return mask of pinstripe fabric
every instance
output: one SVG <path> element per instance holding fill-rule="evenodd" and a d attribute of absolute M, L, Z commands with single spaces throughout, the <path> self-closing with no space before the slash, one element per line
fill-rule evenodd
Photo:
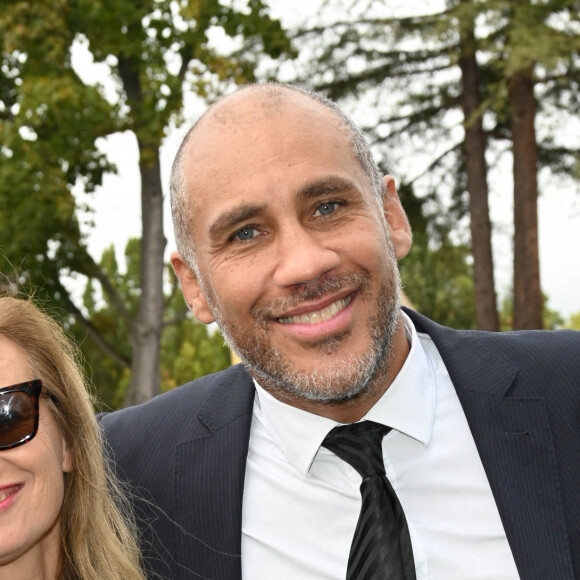
<path fill-rule="evenodd" d="M 456 331 L 440 326 L 413 311 L 407 311 L 418 331 L 428 333 L 438 348 L 460 399 L 491 487 L 521 580 L 575 580 L 580 578 L 580 429 L 580 333 L 571 331 L 492 333 L 473 331 Z"/>
<path fill-rule="evenodd" d="M 150 580 L 241 580 L 241 529 L 243 484 L 253 406 L 254 386 L 246 371 L 239 365 L 224 372 L 208 376 L 159 396 L 147 403 L 99 417 L 108 439 L 119 476 L 130 485 L 139 523 L 143 556 Z"/>
<path fill-rule="evenodd" d="M 551 332 L 491 333 L 472 331 L 455 331 L 438 325 L 413 311 L 405 310 L 419 331 L 429 334 L 441 354 L 459 396 L 492 489 L 521 580 L 580 580 L 580 384 L 580 332 Z M 99 417 L 120 476 L 132 486 L 143 542 L 143 552 L 152 579 L 161 580 L 241 580 L 240 538 L 243 488 L 254 393 L 252 380 L 240 364 L 224 372 L 210 375 L 160 396 L 145 404 Z"/>
<path fill-rule="evenodd" d="M 391 428 L 369 421 L 335 427 L 321 444 L 353 467 L 363 478 L 360 488 L 362 501 L 360 513 L 350 551 L 346 580 L 415 580 L 415 569 L 409 530 L 402 507 L 386 475 L 382 454 L 382 440 Z"/>

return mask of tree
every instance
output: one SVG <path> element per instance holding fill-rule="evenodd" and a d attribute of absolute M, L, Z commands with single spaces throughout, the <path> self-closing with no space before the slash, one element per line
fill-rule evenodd
<path fill-rule="evenodd" d="M 500 151 L 497 144 L 508 144 L 513 151 L 516 204 L 515 237 L 518 270 L 514 286 L 516 302 L 522 303 L 522 310 L 534 310 L 533 318 L 537 322 L 539 278 L 532 259 L 523 260 L 522 255 L 534 255 L 537 264 L 537 229 L 535 225 L 536 175 L 540 167 L 573 175 L 580 148 L 560 143 L 554 145 L 554 134 L 548 130 L 537 148 L 537 165 L 530 130 L 539 119 L 547 129 L 549 107 L 563 115 L 578 113 L 578 0 L 548 0 L 541 2 L 498 0 L 449 0 L 439 13 L 400 17 L 389 15 L 385 1 L 351 4 L 349 18 L 343 18 L 344 2 L 337 0 L 324 6 L 342 15 L 331 22 L 294 32 L 306 51 L 311 51 L 317 64 L 315 70 L 307 64 L 297 74 L 308 83 L 349 104 L 356 96 L 356 110 L 371 105 L 378 113 L 361 119 L 378 151 L 386 152 L 402 166 L 411 149 L 418 158 L 428 158 L 422 171 L 412 168 L 416 175 L 409 180 L 423 194 L 436 191 L 442 197 L 454 189 L 449 180 L 461 181 L 461 175 L 467 175 L 466 188 L 469 192 L 478 328 L 497 328 L 486 182 L 486 150 Z M 537 111 L 533 108 L 541 69 L 545 100 Z M 461 136 L 457 131 L 458 109 L 462 111 L 464 131 Z M 536 75 L 529 84 L 531 64 Z M 524 268 L 529 279 L 520 274 Z"/>
<path fill-rule="evenodd" d="M 483 129 L 480 71 L 477 59 L 477 45 L 475 35 L 475 16 L 471 11 L 474 5 L 468 0 L 461 0 L 457 8 L 463 11 L 462 17 L 458 19 L 459 37 L 459 49 L 458 64 L 461 70 L 462 90 L 460 96 L 460 101 L 464 119 L 464 128 L 465 134 L 463 143 L 470 216 L 471 246 L 473 258 L 474 297 L 477 329 L 495 331 L 499 329 L 493 266 L 491 238 L 492 233 L 489 212 L 486 151 L 487 147 L 487 139 Z"/>
<path fill-rule="evenodd" d="M 81 181 L 86 191 L 91 192 L 100 184 L 103 172 L 113 168 L 95 146 L 95 139 L 114 127 L 110 106 L 95 87 L 85 86 L 71 69 L 67 51 L 74 36 L 66 29 L 63 12 L 46 3 L 38 2 L 34 15 L 25 3 L 12 2 L 6 4 L 0 14 L 0 45 L 1 49 L 0 86 L 0 218 L 2 225 L 0 236 L 0 266 L 5 284 L 16 287 L 26 281 L 41 287 L 58 299 L 64 290 L 60 283 L 59 272 L 73 269 L 86 270 L 85 248 L 76 216 L 76 204 L 71 188 L 76 183 Z"/>
<path fill-rule="evenodd" d="M 221 83 L 250 81 L 262 51 L 276 58 L 289 46 L 278 21 L 271 19 L 262 0 L 250 0 L 245 4 L 224 4 L 216 0 L 190 0 L 182 3 L 171 0 L 68 0 L 28 2 L 12 0 L 5 5 L 0 16 L 4 76 L 9 79 L 2 91 L 2 134 L 10 137 L 2 149 L 4 173 L 0 178 L 1 195 L 13 226 L 13 237 L 2 241 L 3 251 L 18 272 L 18 279 L 39 285 L 73 315 L 105 352 L 120 363 L 125 354 L 118 352 L 100 333 L 70 296 L 62 282 L 62 274 L 79 273 L 98 283 L 126 326 L 131 346 L 131 381 L 126 400 L 128 404 L 144 401 L 158 392 L 160 381 L 159 349 L 163 327 L 163 254 L 165 246 L 159 150 L 167 128 L 180 120 L 185 92 L 190 91 L 208 99 Z M 103 172 L 112 167 L 94 145 L 96 138 L 122 129 L 135 133 L 140 155 L 142 221 L 140 282 L 136 309 L 131 312 L 105 273 L 86 251 L 76 218 L 72 187 L 80 180 L 88 191 L 99 185 Z M 86 87 L 71 67 L 71 45 L 79 40 L 87 43 L 96 61 L 109 63 L 117 88 L 117 103 L 109 104 L 96 87 Z M 38 223 L 43 235 L 34 244 L 17 233 L 28 212 L 35 214 L 36 222 L 43 222 L 37 211 L 42 202 L 51 207 L 50 224 Z M 230 55 L 219 54 L 209 41 L 210 35 L 220 30 L 238 45 Z M 12 204 L 18 182 L 23 207 Z M 50 188 L 45 188 L 46 173 L 51 172 Z M 38 152 L 31 158 L 30 148 Z"/>
<path fill-rule="evenodd" d="M 183 308 L 183 298 L 176 279 L 171 268 L 166 265 L 165 274 L 164 310 L 165 316 L 161 348 L 161 391 L 165 391 L 206 374 L 228 368 L 231 354 L 219 332 L 210 332 L 206 326 L 194 320 Z M 89 279 L 83 297 L 83 308 L 90 323 L 107 342 L 113 345 L 120 356 L 113 358 L 105 354 L 93 340 L 86 340 L 87 334 L 86 326 L 69 317 L 70 330 L 84 354 L 86 371 L 96 389 L 99 399 L 108 408 L 117 408 L 123 405 L 131 378 L 131 348 L 128 335 L 130 330 L 123 319 L 119 318 L 115 306 L 107 301 L 107 296 L 98 291 Z M 115 248 L 111 245 L 103 254 L 100 264 L 131 315 L 138 309 L 141 259 L 139 255 L 141 243 L 139 239 L 130 239 L 125 249 L 126 271 L 121 274 L 115 254 Z"/>
<path fill-rule="evenodd" d="M 563 324 L 565 322 L 560 313 L 550 308 L 548 304 L 548 298 L 545 294 L 542 298 L 542 328 L 549 330 L 554 330 L 567 327 Z M 514 319 L 514 306 L 512 296 L 507 296 L 502 300 L 500 312 L 500 329 L 503 331 L 515 330 Z M 573 317 L 571 321 L 573 324 Z"/>
<path fill-rule="evenodd" d="M 545 76 L 562 68 L 570 75 L 576 67 L 574 60 L 580 50 L 580 35 L 571 28 L 560 30 L 549 21 L 552 16 L 578 18 L 579 2 L 558 0 L 542 2 L 511 0 L 502 7 L 502 13 L 508 16 L 506 25 L 501 29 L 504 45 L 505 78 L 507 83 L 511 137 L 513 145 L 514 211 L 514 329 L 542 328 L 543 298 L 541 289 L 539 268 L 537 208 L 538 189 L 537 176 L 539 158 L 535 126 L 537 115 L 537 103 L 534 89 L 537 82 L 536 71 L 543 67 Z"/>
<path fill-rule="evenodd" d="M 477 328 L 497 330 L 498 324 L 491 243 L 491 231 L 487 195 L 486 135 L 482 127 L 482 100 L 474 33 L 475 14 L 470 2 L 460 2 L 442 13 L 400 18 L 385 16 L 369 18 L 365 15 L 385 13 L 384 2 L 369 2 L 363 7 L 357 6 L 364 15 L 336 22 L 332 25 L 296 32 L 296 36 L 324 35 L 327 42 L 318 52 L 319 69 L 313 76 L 310 70 L 306 74 L 315 87 L 328 93 L 332 98 L 346 101 L 354 96 L 367 100 L 369 94 L 378 112 L 378 119 L 369 123 L 365 118 L 362 123 L 379 153 L 388 150 L 390 159 L 398 146 L 407 151 L 419 141 L 434 143 L 451 143 L 425 165 L 418 177 L 402 180 L 402 184 L 410 186 L 420 181 L 425 198 L 444 187 L 448 192 L 454 189 L 459 197 L 468 191 L 471 222 L 475 307 Z M 464 112 L 464 139 L 450 138 L 449 112 L 459 108 Z M 461 192 L 449 181 L 449 175 L 466 186 Z M 462 80 L 448 74 L 458 63 Z M 384 106 L 389 100 L 394 106 Z M 417 48 L 408 49 L 411 43 Z"/>
<path fill-rule="evenodd" d="M 580 311 L 574 313 L 570 315 L 569 319 L 565 322 L 564 328 L 567 328 L 575 330 L 580 330 Z"/>
<path fill-rule="evenodd" d="M 417 198 L 411 186 L 404 185 L 400 188 L 399 195 L 408 217 L 413 231 L 413 245 L 409 254 L 399 264 L 403 288 L 413 307 L 429 317 L 451 327 L 468 329 L 475 328 L 476 323 L 473 299 L 473 269 L 469 259 L 469 247 L 463 244 L 454 244 L 450 242 L 449 230 L 457 214 L 453 211 L 448 214 L 448 219 L 445 223 L 435 217 L 440 213 L 435 199 Z M 428 205 L 434 206 L 430 213 L 424 208 Z M 462 208 L 457 208 L 458 213 L 463 213 Z"/>

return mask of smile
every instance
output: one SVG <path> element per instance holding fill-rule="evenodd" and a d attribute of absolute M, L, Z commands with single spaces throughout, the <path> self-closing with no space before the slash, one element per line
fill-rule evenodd
<path fill-rule="evenodd" d="M 348 296 L 342 299 L 341 299 L 318 311 L 314 311 L 306 314 L 278 319 L 279 322 L 283 324 L 306 324 L 310 325 L 319 323 L 330 319 L 347 306 L 352 301 L 352 296 Z"/>
<path fill-rule="evenodd" d="M 17 492 L 22 486 L 18 485 L 10 488 L 5 489 L 1 491 L 0 492 L 0 503 L 4 501 L 4 500 Z"/>

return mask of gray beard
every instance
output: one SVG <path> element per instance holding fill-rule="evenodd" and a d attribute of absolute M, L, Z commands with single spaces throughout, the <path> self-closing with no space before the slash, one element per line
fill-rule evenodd
<path fill-rule="evenodd" d="M 210 306 L 226 342 L 239 356 L 260 385 L 274 393 L 279 390 L 281 396 L 290 395 L 314 402 L 335 403 L 366 395 L 377 381 L 386 379 L 393 340 L 398 324 L 400 308 L 400 286 L 396 277 L 391 286 L 382 286 L 379 291 L 377 315 L 371 318 L 368 324 L 371 343 L 366 353 L 361 356 L 347 355 L 342 357 L 341 364 L 327 368 L 322 372 L 297 370 L 281 350 L 271 346 L 266 327 L 269 313 L 280 304 L 268 306 L 254 313 L 256 322 L 252 332 L 232 328 L 224 320 L 217 308 Z M 370 279 L 370 274 L 355 274 L 336 280 L 331 280 L 305 292 L 300 296 L 283 302 L 295 302 L 323 295 L 332 289 L 337 289 L 357 278 L 360 282 L 359 299 L 370 300 L 367 290 Z M 349 331 L 306 346 L 318 351 L 321 357 L 333 354 L 349 336 Z"/>
<path fill-rule="evenodd" d="M 310 372 L 296 371 L 284 358 L 280 350 L 274 349 L 269 353 L 270 361 L 266 368 L 253 363 L 254 357 L 240 355 L 251 373 L 261 385 L 314 402 L 336 403 L 362 396 L 369 392 L 376 378 L 386 376 L 392 348 L 392 344 L 398 321 L 399 301 L 395 300 L 392 304 L 378 306 L 385 307 L 389 319 L 386 327 L 381 327 L 377 322 L 379 317 L 370 321 L 371 345 L 363 356 L 351 359 L 348 368 L 332 368 L 323 374 L 315 370 Z M 342 339 L 337 339 L 334 343 L 320 345 L 319 349 L 322 356 L 329 354 L 338 347 Z"/>

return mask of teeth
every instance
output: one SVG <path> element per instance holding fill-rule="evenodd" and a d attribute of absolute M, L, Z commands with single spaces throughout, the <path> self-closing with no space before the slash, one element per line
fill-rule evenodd
<path fill-rule="evenodd" d="M 297 316 L 278 319 L 280 323 L 287 324 L 295 324 L 299 323 L 304 324 L 315 324 L 329 319 L 333 317 L 350 303 L 352 297 L 348 296 L 333 303 L 324 309 Z"/>
<path fill-rule="evenodd" d="M 2 502 L 8 497 L 12 495 L 17 491 L 16 489 L 12 489 L 11 491 L 5 492 L 0 493 L 0 503 Z"/>

